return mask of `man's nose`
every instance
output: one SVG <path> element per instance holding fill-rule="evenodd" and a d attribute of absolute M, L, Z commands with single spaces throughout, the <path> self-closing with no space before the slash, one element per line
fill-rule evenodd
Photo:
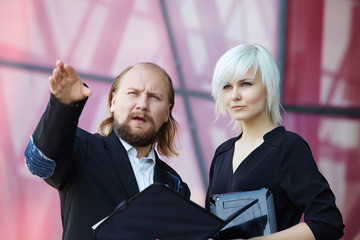
<path fill-rule="evenodd" d="M 137 109 L 146 110 L 148 109 L 149 101 L 148 97 L 146 96 L 148 95 L 142 94 L 138 97 L 137 101 L 138 99 L 137 104 Z"/>

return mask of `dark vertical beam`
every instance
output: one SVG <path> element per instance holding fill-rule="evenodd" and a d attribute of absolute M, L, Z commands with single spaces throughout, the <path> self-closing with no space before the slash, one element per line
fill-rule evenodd
<path fill-rule="evenodd" d="M 183 97 L 187 118 L 191 132 L 194 148 L 196 155 L 197 161 L 202 178 L 205 190 L 208 185 L 207 174 L 202 154 L 201 155 L 201 150 L 198 137 L 196 131 L 196 127 L 191 110 L 189 99 L 189 95 L 186 88 L 184 79 L 182 73 L 180 60 L 177 51 L 175 41 L 173 35 L 172 30 L 168 16 L 165 0 L 160 0 L 161 8 L 169 39 L 171 45 L 171 49 L 180 85 L 180 88 L 178 92 Z"/>
<path fill-rule="evenodd" d="M 283 103 L 282 94 L 283 90 L 283 86 L 284 66 L 285 54 L 286 26 L 286 1 L 288 0 L 279 0 L 279 8 L 278 29 L 278 34 L 277 57 L 277 61 L 279 69 L 281 82 L 280 91 L 280 102 Z"/>

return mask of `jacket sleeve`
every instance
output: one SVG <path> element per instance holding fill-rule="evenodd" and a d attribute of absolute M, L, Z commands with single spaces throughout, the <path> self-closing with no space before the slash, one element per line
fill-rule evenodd
<path fill-rule="evenodd" d="M 46 109 L 41 118 L 34 132 L 31 137 L 25 152 L 25 158 L 26 164 L 32 174 L 39 176 L 55 188 L 60 189 L 63 184 L 71 178 L 74 165 L 72 161 L 74 144 L 78 122 L 80 116 L 87 99 L 85 99 L 77 104 L 77 106 L 71 106 L 65 105 L 60 102 L 51 94 L 49 102 Z"/>

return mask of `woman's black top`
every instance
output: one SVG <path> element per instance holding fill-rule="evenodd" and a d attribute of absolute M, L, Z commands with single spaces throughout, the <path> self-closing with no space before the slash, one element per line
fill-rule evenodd
<path fill-rule="evenodd" d="M 264 135 L 264 142 L 252 152 L 243 160 L 233 174 L 232 162 L 235 143 L 242 135 L 228 140 L 219 146 L 216 151 L 211 165 L 209 177 L 209 184 L 206 201 L 206 207 L 209 211 L 209 197 L 214 194 L 241 191 L 257 190 L 265 187 L 270 188 L 273 193 L 275 205 L 278 231 L 286 229 L 300 222 L 303 212 L 304 214 L 304 222 L 309 226 L 317 240 L 322 239 L 326 240 L 339 239 L 343 236 L 343 232 L 344 226 L 341 214 L 335 203 L 335 197 L 327 181 L 319 171 L 314 159 L 310 148 L 304 139 L 295 133 L 286 131 L 284 127 L 278 127 Z"/>

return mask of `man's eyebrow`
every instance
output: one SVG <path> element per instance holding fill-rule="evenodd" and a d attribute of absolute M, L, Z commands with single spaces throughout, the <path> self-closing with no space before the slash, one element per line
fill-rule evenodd
<path fill-rule="evenodd" d="M 160 91 L 147 91 L 147 94 L 150 95 L 154 95 L 162 97 L 163 95 L 164 94 Z M 127 91 L 128 90 L 129 90 L 137 92 L 141 92 L 144 91 L 140 89 L 135 87 L 128 87 Z"/>
<path fill-rule="evenodd" d="M 126 89 L 138 90 L 139 90 L 139 89 L 135 87 L 130 86 Z"/>
<path fill-rule="evenodd" d="M 147 95 L 157 95 L 155 96 L 163 97 L 163 93 L 160 91 L 152 91 L 147 93 L 149 94 Z"/>
<path fill-rule="evenodd" d="M 140 89 L 135 87 L 129 87 L 125 90 L 129 91 L 133 91 L 138 92 L 144 91 Z"/>

